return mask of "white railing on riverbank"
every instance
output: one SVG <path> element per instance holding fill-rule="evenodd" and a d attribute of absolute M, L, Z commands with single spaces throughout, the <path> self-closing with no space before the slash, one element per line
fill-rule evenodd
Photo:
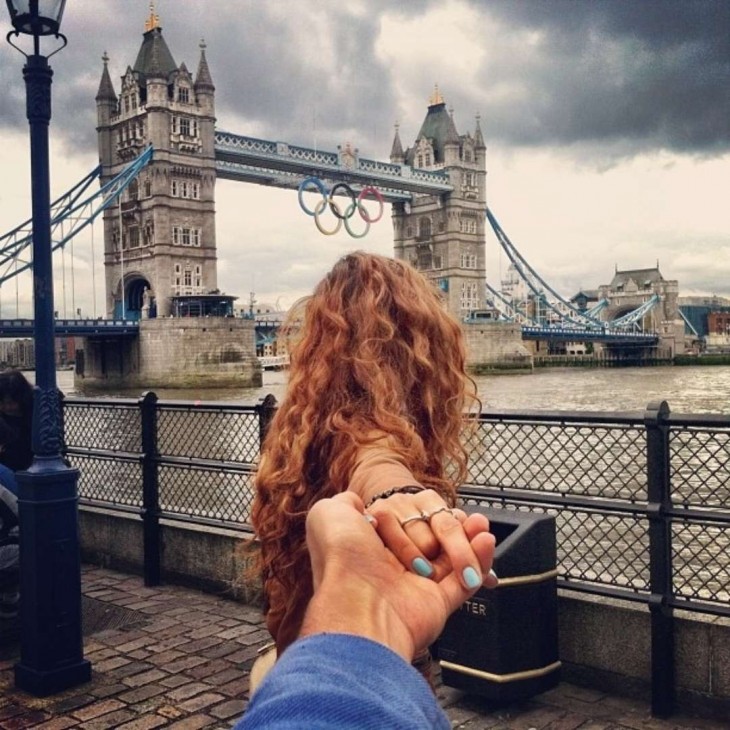
<path fill-rule="evenodd" d="M 288 355 L 275 355 L 273 356 L 260 356 L 258 359 L 261 365 L 264 370 L 278 370 L 288 368 L 290 363 Z"/>

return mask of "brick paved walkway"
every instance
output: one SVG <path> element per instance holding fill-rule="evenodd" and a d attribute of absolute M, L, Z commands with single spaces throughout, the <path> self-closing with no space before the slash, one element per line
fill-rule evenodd
<path fill-rule="evenodd" d="M 184 730 L 231 727 L 245 709 L 248 697 L 248 673 L 258 647 L 269 640 L 258 610 L 222 598 L 174 586 L 145 588 L 140 578 L 88 566 L 84 568 L 85 655 L 93 664 L 92 682 L 49 698 L 38 699 L 13 689 L 13 667 L 18 647 L 6 644 L 0 647 L 0 729 L 7 730 L 24 728 L 101 730 L 108 728 L 139 730 L 162 727 Z M 565 684 L 528 702 L 500 710 L 445 686 L 438 693 L 455 729 L 490 730 L 667 730 L 671 728 L 718 730 L 729 725 L 682 717 L 666 721 L 652 720 L 644 704 Z"/>

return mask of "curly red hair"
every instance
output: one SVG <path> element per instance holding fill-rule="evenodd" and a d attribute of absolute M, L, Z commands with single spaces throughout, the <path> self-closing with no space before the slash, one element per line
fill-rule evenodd
<path fill-rule="evenodd" d="M 465 370 L 466 354 L 462 328 L 446 311 L 436 288 L 406 262 L 357 251 L 340 259 L 307 301 L 302 321 L 292 327 L 298 335 L 291 347 L 288 390 L 270 425 L 255 480 L 256 492 L 251 518 L 261 545 L 262 568 L 268 595 L 271 579 L 287 592 L 311 590 L 310 566 L 305 541 L 305 517 L 315 501 L 346 491 L 360 448 L 387 433 L 389 446 L 402 457 L 418 482 L 440 492 L 453 504 L 457 485 L 466 477 L 467 459 L 461 438 L 465 422 L 464 413 L 479 404 L 474 383 Z"/>

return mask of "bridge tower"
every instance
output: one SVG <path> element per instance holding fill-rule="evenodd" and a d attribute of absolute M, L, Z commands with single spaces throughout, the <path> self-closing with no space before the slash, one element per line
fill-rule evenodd
<path fill-rule="evenodd" d="M 184 63 L 177 66 L 163 36 L 158 16 L 152 11 L 146 23 L 141 46 L 135 62 L 122 76 L 120 95 L 116 94 L 109 73 L 107 55 L 103 57 L 104 66 L 96 99 L 98 144 L 103 185 L 151 143 L 154 148 L 153 160 L 124 193 L 119 205 L 106 210 L 104 216 L 104 237 L 107 316 L 134 318 L 171 314 L 171 296 L 204 294 L 217 291 L 214 191 L 216 179 L 214 154 L 215 92 L 202 41 L 197 72 L 194 78 Z"/>
<path fill-rule="evenodd" d="M 391 162 L 405 164 L 415 168 L 446 171 L 454 190 L 449 195 L 426 195 L 415 197 L 411 203 L 393 203 L 394 248 L 396 258 L 406 259 L 437 284 L 443 293 L 450 312 L 462 320 L 486 306 L 485 224 L 486 192 L 486 149 L 478 116 L 474 135 L 457 133 L 452 111 L 448 110 L 436 86 L 428 104 L 427 113 L 413 146 L 404 151 L 397 126 L 390 156 Z"/>

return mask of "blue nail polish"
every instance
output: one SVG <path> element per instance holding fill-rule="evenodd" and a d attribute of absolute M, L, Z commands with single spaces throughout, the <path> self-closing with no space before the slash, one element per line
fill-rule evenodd
<path fill-rule="evenodd" d="M 481 584 L 481 580 L 476 570 L 473 567 L 469 566 L 464 569 L 462 574 L 465 585 L 470 589 L 477 588 Z"/>
<path fill-rule="evenodd" d="M 413 560 L 412 565 L 414 571 L 419 575 L 423 577 L 430 577 L 433 573 L 433 568 L 424 558 L 418 557 Z"/>

